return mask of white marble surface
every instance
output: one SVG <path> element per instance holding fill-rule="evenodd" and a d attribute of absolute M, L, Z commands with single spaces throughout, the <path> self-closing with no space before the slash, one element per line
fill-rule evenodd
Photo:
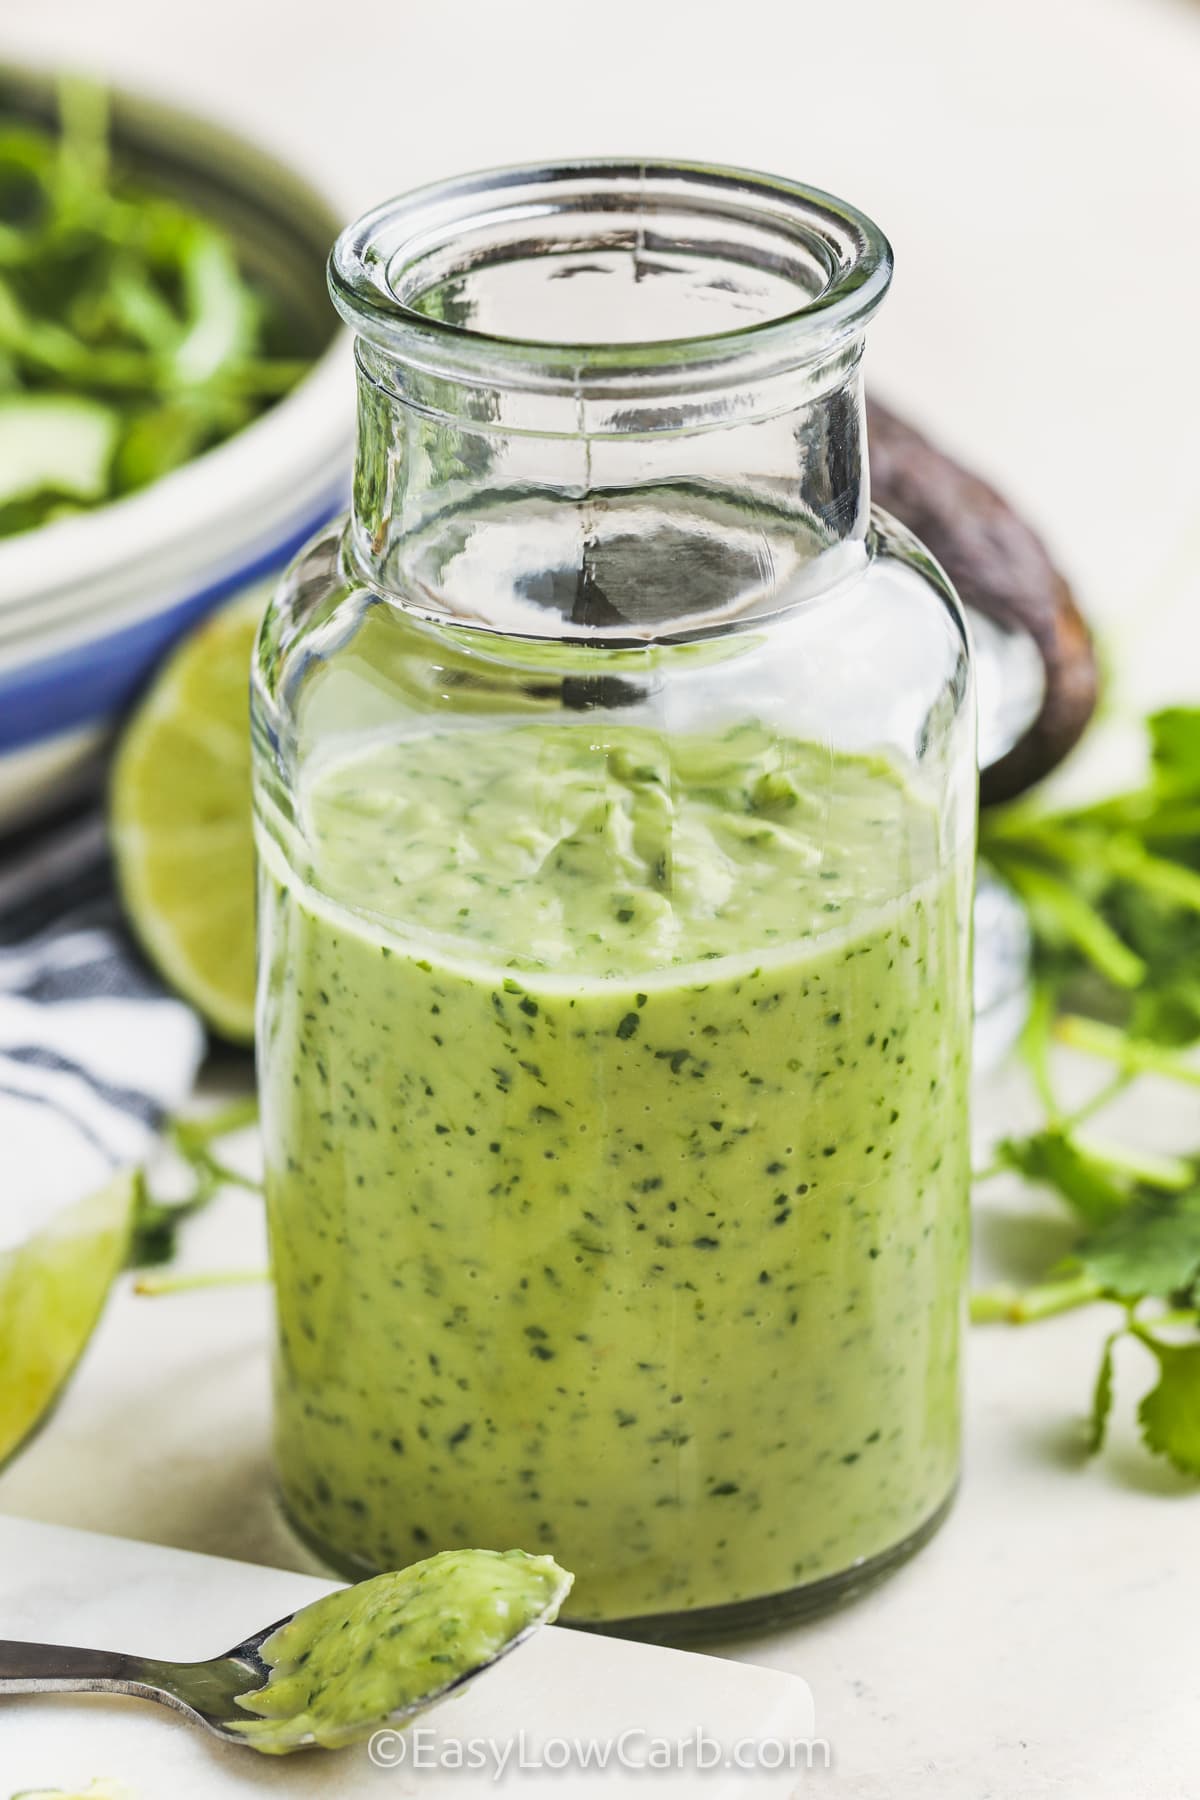
<path fill-rule="evenodd" d="M 897 245 L 896 287 L 873 336 L 870 366 L 878 385 L 998 480 L 1041 522 L 1108 638 L 1116 709 L 1200 693 L 1200 334 L 1191 326 L 1200 268 L 1196 231 L 1200 4 L 1191 0 L 760 0 L 608 0 L 602 9 L 565 0 L 463 0 L 451 8 L 396 1 L 175 0 L 3 0 L 0 48 L 68 52 L 246 121 L 325 175 L 347 208 L 452 169 L 543 154 L 646 148 L 738 161 L 802 175 L 862 202 Z M 1104 1322 L 1087 1314 L 1025 1332 L 979 1331 L 971 1339 L 968 1461 L 960 1503 L 939 1539 L 886 1587 L 832 1619 L 724 1651 L 805 1675 L 815 1691 L 817 1732 L 833 1743 L 833 1772 L 809 1777 L 805 1791 L 870 1800 L 1191 1800 L 1200 1776 L 1194 1619 L 1200 1599 L 1200 1495 L 1140 1452 L 1127 1403 L 1148 1373 L 1128 1348 L 1115 1443 L 1088 1465 L 1077 1450 Z M 0 1509 L 248 1559 L 302 1566 L 269 1498 L 265 1293 L 251 1289 L 154 1302 L 119 1295 L 62 1409 L 37 1444 L 0 1482 Z M 188 1237 L 190 1263 L 252 1261 L 262 1253 L 256 1203 L 233 1194 Z M 980 1195 L 976 1246 L 986 1269 L 1014 1275 L 1037 1243 L 1008 1222 L 1017 1199 L 1000 1184 Z M 1163 1147 L 1197 1141 L 1200 1106 L 1142 1086 L 1118 1126 Z M 1016 1076 L 980 1095 L 982 1133 L 1019 1120 L 1029 1103 Z M 1134 767 L 1136 737 L 1116 719 L 1092 756 L 1111 772 Z"/>
<path fill-rule="evenodd" d="M 296 1800 L 418 1799 L 477 1800 L 497 1790 L 499 1770 L 505 1792 L 553 1793 L 557 1800 L 646 1792 L 645 1762 L 656 1756 L 654 1792 L 678 1796 L 693 1791 L 698 1763 L 705 1763 L 704 1792 L 714 1800 L 785 1794 L 794 1784 L 787 1762 L 817 1753 L 809 1692 L 796 1677 L 750 1667 L 729 1670 L 702 1656 L 549 1628 L 404 1735 L 385 1730 L 371 1745 L 277 1760 L 220 1742 L 160 1706 L 123 1697 L 0 1698 L 0 1789 L 83 1784 L 98 1776 L 127 1784 L 146 1800 L 243 1800 L 270 1795 Z M 24 1642 L 51 1642 L 177 1661 L 206 1659 L 321 1596 L 331 1584 L 291 1573 L 0 1517 L 3 1631 Z"/>

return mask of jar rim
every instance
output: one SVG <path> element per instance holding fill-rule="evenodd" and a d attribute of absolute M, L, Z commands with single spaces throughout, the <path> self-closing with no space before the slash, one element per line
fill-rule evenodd
<path fill-rule="evenodd" d="M 690 161 L 597 158 L 513 165 L 447 179 L 388 199 L 342 231 L 329 258 L 329 285 L 335 306 L 356 334 L 387 356 L 465 379 L 513 379 L 542 386 L 576 388 L 590 377 L 618 377 L 636 384 L 752 362 L 759 373 L 816 362 L 861 333 L 890 284 L 893 261 L 890 244 L 878 226 L 860 210 L 816 187 L 746 169 Z M 676 214 L 767 234 L 778 240 L 780 258 L 788 246 L 825 276 L 811 293 L 794 277 L 802 302 L 789 310 L 710 332 L 609 342 L 500 334 L 422 311 L 406 296 L 401 279 L 438 251 L 444 252 L 467 233 L 500 232 L 518 222 L 578 218 L 587 208 L 641 219 L 663 214 L 668 205 Z M 563 238 L 557 248 L 579 248 L 586 241 Z M 545 241 L 540 254 L 556 254 L 556 244 Z"/>

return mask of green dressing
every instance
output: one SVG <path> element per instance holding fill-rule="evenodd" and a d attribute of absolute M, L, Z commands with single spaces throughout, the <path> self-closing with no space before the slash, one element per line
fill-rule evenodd
<path fill-rule="evenodd" d="M 554 1619 L 573 1579 L 547 1556 L 471 1549 L 442 1553 L 398 1573 L 387 1573 L 325 1597 L 298 1612 L 262 1644 L 261 1656 L 270 1669 L 267 1686 L 239 1698 L 238 1704 L 258 1717 L 236 1726 L 251 1747 L 266 1754 L 286 1754 L 311 1744 L 338 1749 L 368 1736 L 395 1714 L 424 1706 L 505 1651 L 529 1628 Z"/>
<path fill-rule="evenodd" d="M 261 1000 L 267 1179 L 278 1302 L 277 1449 L 289 1512 L 304 1533 L 349 1571 L 396 1566 L 435 1547 L 522 1542 L 553 1552 L 578 1572 L 572 1617 L 611 1620 L 755 1599 L 842 1572 L 904 1541 L 933 1517 L 954 1485 L 958 1440 L 958 1353 L 966 1230 L 970 847 L 941 843 L 939 816 L 882 760 L 785 739 L 758 725 L 675 739 L 587 721 L 484 728 L 380 742 L 315 770 L 300 802 L 308 880 L 299 883 L 263 832 Z"/>

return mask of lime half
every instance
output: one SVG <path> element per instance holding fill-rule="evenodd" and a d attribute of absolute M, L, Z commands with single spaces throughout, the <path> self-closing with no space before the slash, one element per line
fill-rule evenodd
<path fill-rule="evenodd" d="M 0 1255 L 0 1466 L 14 1453 L 44 1419 L 77 1362 L 101 1314 L 111 1284 L 123 1266 L 140 1176 L 128 1169 L 99 1191 L 55 1214 L 47 1226 L 18 1247 Z"/>
<path fill-rule="evenodd" d="M 252 1042 L 254 1026 L 254 883 L 248 697 L 253 644 L 266 599 L 258 588 L 207 620 L 168 661 L 132 718 L 120 742 L 112 777 L 110 824 L 119 885 L 133 926 L 146 952 L 166 981 L 221 1035 L 240 1044 Z"/>

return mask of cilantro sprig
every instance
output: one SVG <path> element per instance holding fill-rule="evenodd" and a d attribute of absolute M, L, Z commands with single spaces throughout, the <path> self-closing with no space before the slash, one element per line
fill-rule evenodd
<path fill-rule="evenodd" d="M 149 1172 L 145 1166 L 136 1171 L 137 1188 L 127 1260 L 127 1267 L 141 1271 L 171 1262 L 175 1258 L 180 1230 L 188 1219 L 207 1208 L 223 1187 L 234 1186 L 261 1195 L 261 1184 L 229 1164 L 217 1153 L 223 1140 L 255 1125 L 258 1118 L 258 1099 L 251 1097 L 233 1102 L 211 1115 L 168 1120 L 164 1133 L 164 1143 L 184 1169 L 187 1186 L 183 1194 L 165 1199 L 152 1189 Z"/>
<path fill-rule="evenodd" d="M 1138 1419 L 1145 1446 L 1187 1474 L 1200 1477 L 1200 1154 L 1163 1156 L 1104 1141 L 1094 1131 L 1095 1117 L 1134 1080 L 1146 1076 L 1200 1087 L 1200 906 L 1200 709 L 1175 707 L 1149 718 L 1150 772 L 1142 786 L 1088 805 L 1049 813 L 1027 801 L 983 820 L 982 852 L 1026 903 L 1035 937 L 1035 996 L 1021 1048 L 1048 1117 L 1041 1130 L 999 1143 L 991 1173 L 1007 1170 L 1056 1192 L 1078 1227 L 1071 1253 L 1029 1289 L 991 1288 L 972 1297 L 975 1321 L 1026 1324 L 1101 1301 L 1121 1308 L 1120 1323 L 1104 1338 L 1090 1409 L 1089 1446 L 1102 1448 L 1114 1398 L 1116 1347 L 1128 1339 L 1150 1354 L 1155 1380 L 1140 1400 Z M 1112 1076 L 1087 1107 L 1064 1114 L 1054 1085 L 1052 1049 L 1060 1043 L 1109 1064 Z"/>

